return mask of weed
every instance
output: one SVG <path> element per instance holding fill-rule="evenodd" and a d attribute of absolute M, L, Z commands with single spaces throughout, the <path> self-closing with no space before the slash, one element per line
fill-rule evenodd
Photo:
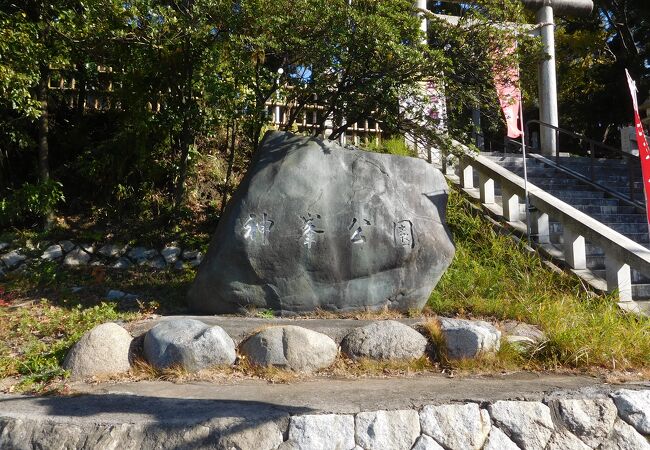
<path fill-rule="evenodd" d="M 575 276 L 550 270 L 537 255 L 528 251 L 508 236 L 496 233 L 488 221 L 475 213 L 471 204 L 452 189 L 449 199 L 448 222 L 456 244 L 456 254 L 453 262 L 430 297 L 429 306 L 435 312 L 442 315 L 477 316 L 491 317 L 498 320 L 512 319 L 539 325 L 548 337 L 548 342 L 531 353 L 528 361 L 519 361 L 524 367 L 535 366 L 546 369 L 599 367 L 621 370 L 650 367 L 650 319 L 625 313 L 619 310 L 613 295 L 601 295 L 587 291 Z"/>

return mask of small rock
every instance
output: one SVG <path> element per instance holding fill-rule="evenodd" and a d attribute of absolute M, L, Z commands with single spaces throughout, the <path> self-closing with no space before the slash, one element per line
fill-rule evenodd
<path fill-rule="evenodd" d="M 647 439 L 640 434 L 630 425 L 620 419 L 617 419 L 610 435 L 606 441 L 597 449 L 602 450 L 650 450 L 650 444 Z"/>
<path fill-rule="evenodd" d="M 120 257 L 112 267 L 118 269 L 125 269 L 129 268 L 133 265 L 131 261 L 128 258 L 124 257 Z"/>
<path fill-rule="evenodd" d="M 76 248 L 71 251 L 67 253 L 63 261 L 63 264 L 69 266 L 76 266 L 87 265 L 91 259 L 91 255 L 87 252 L 80 248 Z"/>
<path fill-rule="evenodd" d="M 519 336 L 528 338 L 537 344 L 547 340 L 545 333 L 540 329 L 537 326 L 512 320 L 508 320 L 502 323 L 502 326 L 505 336 Z"/>
<path fill-rule="evenodd" d="M 174 263 L 174 270 L 180 271 L 185 269 L 185 264 L 180 260 L 179 260 Z"/>
<path fill-rule="evenodd" d="M 416 410 L 407 410 L 385 411 L 383 410 L 371 412 L 361 412 L 356 415 L 355 420 L 355 436 L 357 444 L 366 450 L 403 449 L 410 449 L 413 445 L 420 434 L 419 416 Z"/>
<path fill-rule="evenodd" d="M 330 366 L 334 361 L 338 352 L 338 348 L 336 344 L 331 338 L 324 334 L 297 326 L 286 325 L 267 328 L 250 337 L 241 344 L 240 351 L 252 364 L 260 366 L 274 366 L 301 372 L 309 372 Z"/>
<path fill-rule="evenodd" d="M 165 269 L 167 265 L 165 259 L 161 256 L 157 256 L 147 262 L 148 266 L 154 269 L 159 269 L 157 270 Z"/>
<path fill-rule="evenodd" d="M 72 348 L 68 353 L 63 364 L 64 369 L 70 370 L 72 379 L 80 379 L 91 376 L 102 375 L 109 375 L 127 372 L 130 370 L 129 353 L 132 337 L 125 329 L 114 323 L 106 323 L 97 326 L 85 334 Z"/>
<path fill-rule="evenodd" d="M 421 334 L 412 328 L 399 322 L 391 320 L 373 322 L 366 326 L 353 329 L 341 342 L 342 351 L 353 358 L 365 357 L 375 359 L 392 359 L 405 360 L 418 358 L 424 356 L 428 340 Z"/>
<path fill-rule="evenodd" d="M 183 252 L 183 259 L 187 260 L 191 260 L 198 259 L 202 256 L 201 252 L 197 250 L 187 250 Z"/>
<path fill-rule="evenodd" d="M 218 365 L 232 365 L 235 361 L 236 356 L 234 340 L 219 326 L 209 326 L 197 320 L 189 319 L 173 319 L 161 322 L 148 331 L 144 339 L 144 356 L 150 364 L 159 369 L 163 369 L 178 365 L 191 372 Z"/>
<path fill-rule="evenodd" d="M 78 247 L 85 252 L 92 255 L 93 253 L 94 255 L 95 247 L 91 244 L 79 244 L 79 246 Z"/>
<path fill-rule="evenodd" d="M 134 247 L 127 254 L 130 259 L 134 261 L 139 263 L 150 259 L 159 254 L 155 249 L 147 249 L 144 247 Z"/>
<path fill-rule="evenodd" d="M 72 242 L 68 240 L 66 240 L 59 242 L 59 243 L 62 248 L 64 253 L 67 253 L 71 251 L 75 248 L 75 244 Z"/>
<path fill-rule="evenodd" d="M 597 448 L 607 437 L 610 433 L 617 417 L 617 410 L 612 400 L 605 398 L 598 398 L 596 399 L 562 399 L 552 402 L 551 405 L 557 412 L 554 417 L 559 418 L 566 429 L 575 435 L 591 448 Z"/>
<path fill-rule="evenodd" d="M 483 450 L 520 450 L 518 446 L 504 433 L 498 428 L 494 426 L 492 426 L 488 437 Z"/>
<path fill-rule="evenodd" d="M 197 267 L 201 264 L 202 260 L 202 256 L 198 257 L 200 258 L 193 259 L 188 261 L 188 264 L 192 267 Z"/>
<path fill-rule="evenodd" d="M 100 267 L 104 266 L 104 263 L 100 260 L 93 260 L 92 262 L 91 260 L 90 266 L 96 267 Z"/>
<path fill-rule="evenodd" d="M 445 338 L 447 347 L 447 354 L 451 359 L 474 358 L 478 356 L 482 353 L 496 352 L 500 347 L 500 343 L 501 333 L 492 325 L 483 321 L 474 321 L 459 319 L 440 318 L 441 330 Z"/>
<path fill-rule="evenodd" d="M 566 430 L 562 430 L 555 433 L 551 438 L 544 450 L 591 450 L 591 447 L 588 446 L 573 434 Z"/>
<path fill-rule="evenodd" d="M 417 440 L 415 444 L 411 450 L 444 450 L 444 448 L 439 445 L 436 441 L 427 435 L 423 434 Z"/>
<path fill-rule="evenodd" d="M 618 415 L 626 422 L 631 425 L 640 433 L 646 435 L 650 435 L 650 390 L 640 391 L 621 389 L 611 395 L 614 402 L 618 410 Z"/>
<path fill-rule="evenodd" d="M 555 428 L 551 417 L 550 410 L 547 406 L 539 402 L 527 401 L 498 401 L 488 406 L 488 411 L 495 424 L 503 431 L 519 446 L 524 450 L 533 449 L 544 449 L 550 440 L 554 432 Z"/>
<path fill-rule="evenodd" d="M 74 286 L 71 288 L 71 292 L 73 293 L 77 293 L 83 290 L 85 288 L 82 286 Z"/>
<path fill-rule="evenodd" d="M 491 424 L 489 416 L 485 410 L 481 410 L 477 404 L 472 403 L 461 405 L 424 406 L 420 413 L 420 420 L 422 432 L 430 436 L 445 448 L 460 449 L 471 449 L 478 450 L 482 447 L 490 431 Z"/>
<path fill-rule="evenodd" d="M 63 256 L 63 250 L 61 246 L 57 244 L 55 244 L 48 247 L 41 256 L 41 259 L 49 261 L 57 259 Z"/>
<path fill-rule="evenodd" d="M 126 249 L 126 247 L 122 245 L 112 244 L 107 244 L 103 246 L 97 251 L 103 256 L 111 258 L 115 257 L 119 257 L 123 255 Z"/>
<path fill-rule="evenodd" d="M 0 259 L 8 269 L 12 269 L 18 266 L 28 258 L 24 255 L 20 253 L 19 254 L 19 250 L 14 250 L 1 256 L 0 255 Z"/>
<path fill-rule="evenodd" d="M 296 449 L 313 450 L 328 450 L 351 449 L 355 446 L 354 416 L 350 415 L 326 414 L 320 415 L 310 415 L 292 416 L 289 428 L 289 439 Z"/>
<path fill-rule="evenodd" d="M 530 338 L 525 336 L 513 335 L 506 335 L 504 339 L 514 347 L 517 351 L 522 352 L 527 352 L 534 349 L 538 345 L 534 340 Z"/>
<path fill-rule="evenodd" d="M 10 247 L 10 244 L 6 242 L 0 242 L 0 251 L 2 251 Z"/>
<path fill-rule="evenodd" d="M 160 252 L 162 256 L 168 264 L 172 264 L 178 261 L 178 257 L 180 256 L 181 251 L 179 247 L 175 246 L 166 246 Z"/>
<path fill-rule="evenodd" d="M 126 296 L 126 293 L 118 290 L 109 290 L 105 297 L 108 300 L 118 300 Z"/>

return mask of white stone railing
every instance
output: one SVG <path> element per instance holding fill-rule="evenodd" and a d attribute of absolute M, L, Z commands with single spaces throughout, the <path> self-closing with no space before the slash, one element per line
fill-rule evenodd
<path fill-rule="evenodd" d="M 632 298 L 631 268 L 646 276 L 650 276 L 650 250 L 642 246 L 550 194 L 528 182 L 529 203 L 531 207 L 531 234 L 537 236 L 537 243 L 541 245 L 550 244 L 549 217 L 561 222 L 563 230 L 563 254 L 565 261 L 572 269 L 579 270 L 587 269 L 586 240 L 603 249 L 605 257 L 607 291 L 617 290 L 621 302 L 631 302 Z M 495 204 L 495 184 L 500 185 L 502 192 L 502 217 L 509 222 L 518 222 L 525 221 L 526 217 L 521 217 L 520 204 L 525 202 L 524 180 L 491 160 L 480 155 L 467 154 L 460 157 L 459 168 L 460 186 L 464 189 L 474 189 L 474 171 L 478 172 L 480 201 L 487 206 Z"/>

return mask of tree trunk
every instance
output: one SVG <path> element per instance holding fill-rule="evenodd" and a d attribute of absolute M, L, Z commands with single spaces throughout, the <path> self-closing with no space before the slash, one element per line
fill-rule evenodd
<path fill-rule="evenodd" d="M 230 152 L 228 160 L 228 164 L 224 190 L 222 197 L 219 217 L 221 218 L 225 209 L 230 183 L 230 179 L 232 174 L 234 163 L 235 152 L 236 134 L 236 121 L 233 119 L 231 134 Z"/>
<path fill-rule="evenodd" d="M 50 178 L 49 149 L 48 137 L 49 133 L 48 91 L 48 79 L 49 71 L 46 65 L 40 69 L 40 77 L 37 94 L 40 105 L 40 115 L 38 121 L 38 156 L 39 182 L 43 184 L 48 182 Z M 47 210 L 43 218 L 43 228 L 47 230 L 53 225 L 53 211 Z"/>
<path fill-rule="evenodd" d="M 49 167 L 49 151 L 48 138 L 49 128 L 48 105 L 48 76 L 47 69 L 41 69 L 41 74 L 38 87 L 38 98 L 40 105 L 40 115 L 38 121 L 38 150 L 39 172 L 39 181 L 43 183 L 47 182 L 50 176 Z"/>

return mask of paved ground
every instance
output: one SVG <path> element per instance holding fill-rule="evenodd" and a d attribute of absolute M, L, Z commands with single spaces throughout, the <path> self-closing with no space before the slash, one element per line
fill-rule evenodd
<path fill-rule="evenodd" d="M 46 416 L 54 420 L 88 420 L 106 422 L 192 422 L 215 416 L 245 417 L 249 414 L 267 414 L 352 413 L 368 410 L 414 408 L 429 404 L 471 401 L 492 401 L 502 399 L 539 400 L 552 395 L 567 396 L 598 392 L 608 392 L 621 386 L 605 384 L 594 378 L 581 376 L 517 374 L 505 376 L 461 378 L 447 378 L 443 376 L 419 376 L 410 378 L 338 380 L 334 379 L 323 379 L 287 384 L 273 384 L 262 381 L 250 380 L 229 384 L 198 383 L 180 384 L 159 381 L 111 384 L 76 384 L 72 387 L 78 394 L 64 397 L 37 397 L 0 395 L 0 411 L 13 415 Z M 650 383 L 633 383 L 626 387 L 650 387 Z"/>

